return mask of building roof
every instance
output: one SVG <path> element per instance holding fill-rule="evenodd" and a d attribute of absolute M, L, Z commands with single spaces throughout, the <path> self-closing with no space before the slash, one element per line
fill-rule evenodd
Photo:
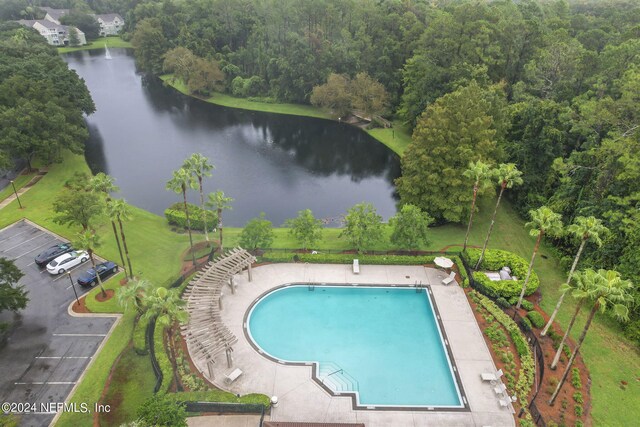
<path fill-rule="evenodd" d="M 69 9 L 56 9 L 48 7 L 40 7 L 38 8 L 44 11 L 48 14 L 54 19 L 59 21 L 61 17 L 69 13 Z"/>
<path fill-rule="evenodd" d="M 122 17 L 117 13 L 109 13 L 107 14 L 98 14 L 94 15 L 95 19 L 100 19 L 105 22 L 105 23 L 114 21 L 117 18 L 122 21 L 124 21 Z"/>

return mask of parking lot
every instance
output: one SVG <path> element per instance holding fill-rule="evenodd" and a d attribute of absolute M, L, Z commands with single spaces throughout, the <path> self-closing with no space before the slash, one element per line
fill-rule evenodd
<path fill-rule="evenodd" d="M 64 242 L 61 238 L 26 221 L 20 221 L 0 231 L 0 257 L 12 259 L 25 275 L 19 282 L 29 291 L 29 301 L 26 309 L 20 312 L 20 316 L 6 346 L 0 350 L 0 401 L 22 404 L 36 404 L 37 413 L 24 414 L 21 418 L 21 426 L 38 426 L 49 425 L 55 414 L 51 411 L 40 412 L 41 403 L 59 403 L 65 400 L 114 324 L 116 317 L 73 317 L 68 314 L 68 307 L 75 298 L 68 275 L 51 276 L 46 270 L 36 266 L 34 259 L 36 255 L 53 245 Z M 76 281 L 78 275 L 91 268 L 89 260 L 71 270 L 72 281 Z M 13 313 L 3 312 L 0 321 L 11 320 Z M 89 290 L 75 284 L 75 288 L 80 296 Z M 85 402 L 91 406 L 97 402 Z"/>

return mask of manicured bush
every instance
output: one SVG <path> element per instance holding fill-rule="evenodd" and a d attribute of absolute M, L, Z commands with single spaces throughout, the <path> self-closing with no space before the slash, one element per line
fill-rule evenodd
<path fill-rule="evenodd" d="M 579 391 L 578 391 L 573 394 L 573 398 L 576 403 L 580 404 L 584 403 L 584 401 L 582 393 Z"/>
<path fill-rule="evenodd" d="M 164 345 L 164 333 L 167 329 L 165 326 L 164 328 L 156 324 L 154 332 L 154 353 L 163 376 L 162 382 L 158 393 L 166 393 L 173 379 L 173 368 Z"/>
<path fill-rule="evenodd" d="M 149 323 L 149 319 L 143 318 L 138 318 L 135 325 L 133 335 L 133 344 L 135 352 L 139 355 L 144 355 L 148 354 L 148 346 L 146 338 L 147 334 L 146 335 L 148 325 Z"/>
<path fill-rule="evenodd" d="M 521 307 L 525 310 L 528 311 L 532 311 L 534 308 L 534 304 L 527 300 L 523 299 L 521 303 Z M 516 305 L 517 303 L 517 297 L 516 299 Z"/>
<path fill-rule="evenodd" d="M 185 228 L 187 227 L 186 214 L 184 210 L 184 203 L 177 203 L 166 209 L 164 213 L 169 224 Z M 188 204 L 190 224 L 192 230 L 197 230 L 204 231 L 204 223 L 202 220 L 202 210 L 198 205 Z M 206 210 L 207 222 L 207 230 L 212 231 L 217 222 L 216 215 L 211 211 Z"/>
<path fill-rule="evenodd" d="M 521 319 L 521 324 L 524 330 L 528 331 L 532 330 L 532 324 L 529 318 L 526 317 Z"/>
<path fill-rule="evenodd" d="M 545 325 L 545 321 L 543 317 L 539 312 L 535 311 L 530 311 L 527 313 L 527 317 L 536 328 L 540 328 L 544 326 Z"/>
<path fill-rule="evenodd" d="M 510 297 L 519 296 L 525 278 L 528 270 L 528 262 L 519 256 L 510 252 L 501 250 L 487 250 L 480 266 L 481 270 L 499 271 L 502 267 L 507 266 L 511 269 L 513 275 L 519 278 L 516 280 L 506 280 L 492 281 L 485 275 L 479 272 L 473 273 L 473 278 L 481 292 L 493 298 L 502 297 Z M 530 279 L 525 291 L 525 295 L 530 295 L 536 291 L 540 284 L 539 279 L 535 271 L 532 271 Z M 478 261 L 481 251 L 478 249 L 468 248 L 463 255 L 468 261 L 470 266 L 474 266 Z"/>
<path fill-rule="evenodd" d="M 451 258 L 458 268 L 460 277 L 462 278 L 462 282 L 460 285 L 465 288 L 469 286 L 470 283 L 468 275 L 461 258 L 457 256 L 456 256 L 451 257 Z"/>
<path fill-rule="evenodd" d="M 504 309 L 511 307 L 512 304 L 504 298 L 503 297 L 499 297 L 496 299 L 496 303 L 502 308 L 506 308 Z"/>
<path fill-rule="evenodd" d="M 574 412 L 577 417 L 581 417 L 583 414 L 583 407 L 580 405 L 576 405 L 574 409 Z"/>
<path fill-rule="evenodd" d="M 328 254 L 320 253 L 316 254 L 302 253 L 267 252 L 262 255 L 261 260 L 269 262 L 292 262 L 296 259 L 301 262 L 316 263 L 341 264 L 351 264 L 354 259 L 358 259 L 360 264 L 379 265 L 392 265 L 396 264 L 403 265 L 420 265 L 433 262 L 435 256 L 418 256 L 396 255 L 374 255 L 352 254 Z"/>
<path fill-rule="evenodd" d="M 573 368 L 572 371 L 572 377 L 571 382 L 573 386 L 577 389 L 581 389 L 582 385 L 580 376 L 580 372 L 578 368 Z"/>

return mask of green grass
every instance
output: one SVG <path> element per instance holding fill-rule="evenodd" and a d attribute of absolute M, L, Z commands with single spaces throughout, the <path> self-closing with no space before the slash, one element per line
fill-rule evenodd
<path fill-rule="evenodd" d="M 100 414 L 100 426 L 118 426 L 134 419 L 138 407 L 148 398 L 152 396 L 156 380 L 149 356 L 138 356 L 132 347 L 127 347 L 114 369 L 109 389 L 106 394 L 102 403 L 110 405 L 112 411 Z"/>
<path fill-rule="evenodd" d="M 412 141 L 410 131 L 408 127 L 397 121 L 393 123 L 393 128 L 378 128 L 367 131 L 371 136 L 384 144 L 400 156 L 402 157 L 405 150 Z"/>
<path fill-rule="evenodd" d="M 119 354 L 125 349 L 129 342 L 132 335 L 135 316 L 134 312 L 128 312 L 121 320 L 118 326 L 116 327 L 101 351 L 95 355 L 94 363 L 87 371 L 84 377 L 71 397 L 69 402 L 79 404 L 84 403 L 92 406 L 100 400 L 103 391 L 103 387 L 107 380 L 110 370 Z M 58 420 L 55 426 L 67 426 L 71 427 L 93 425 L 93 413 L 69 412 L 64 412 Z"/>
<path fill-rule="evenodd" d="M 123 40 L 119 37 L 103 37 L 95 40 L 85 45 L 76 47 L 58 47 L 58 53 L 67 53 L 76 51 L 83 50 L 99 49 L 104 48 L 105 44 L 109 47 L 116 48 L 132 48 L 131 43 Z"/>
<path fill-rule="evenodd" d="M 14 180 L 14 184 L 17 191 L 18 191 L 23 187 L 35 176 L 35 172 L 32 172 L 25 175 L 21 174 L 17 176 Z M 5 200 L 9 196 L 14 194 L 14 190 L 10 182 L 5 188 L 0 191 L 0 201 Z"/>

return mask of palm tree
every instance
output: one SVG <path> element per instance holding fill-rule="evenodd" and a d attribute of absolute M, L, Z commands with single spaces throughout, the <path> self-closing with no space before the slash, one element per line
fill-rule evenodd
<path fill-rule="evenodd" d="M 123 247 L 126 258 L 129 271 L 128 275 L 131 280 L 134 277 L 124 231 L 123 228 L 123 221 L 131 219 L 131 216 L 129 206 L 124 199 L 115 199 L 110 202 L 108 206 L 108 213 L 114 227 L 115 232 L 115 220 L 118 223 Z M 124 258 L 122 261 L 124 267 Z M 122 251 L 121 256 L 122 258 Z"/>
<path fill-rule="evenodd" d="M 634 287 L 630 281 L 622 279 L 617 271 L 600 269 L 596 272 L 588 268 L 581 277 L 584 282 L 584 290 L 577 291 L 579 295 L 582 291 L 589 300 L 593 301 L 593 305 L 581 334 L 559 382 L 549 402 L 550 405 L 553 405 L 569 373 L 571 367 L 582 345 L 595 315 L 598 310 L 602 313 L 610 310 L 617 319 L 623 321 L 628 320 L 629 314 L 629 306 L 633 299 L 629 291 Z"/>
<path fill-rule="evenodd" d="M 94 176 L 89 180 L 88 187 L 89 190 L 96 193 L 104 193 L 106 196 L 107 209 L 120 256 L 123 268 L 126 269 L 122 249 L 116 227 L 115 220 L 110 213 L 111 211 L 111 201 L 112 203 L 111 193 L 120 191 L 118 187 L 114 184 L 114 178 L 101 172 Z"/>
<path fill-rule="evenodd" d="M 191 230 L 191 226 L 188 207 L 186 193 L 187 188 L 196 189 L 196 184 L 190 172 L 183 168 L 181 168 L 173 172 L 172 178 L 167 182 L 166 189 L 174 192 L 178 194 L 182 193 L 188 232 L 193 263 L 194 267 L 196 264 L 195 253 L 193 249 L 193 242 Z"/>
<path fill-rule="evenodd" d="M 465 177 L 473 179 L 474 183 L 473 188 L 473 196 L 468 225 L 463 246 L 463 251 L 466 250 L 467 245 L 475 211 L 475 206 L 477 198 L 478 192 L 482 190 L 488 186 L 494 173 L 490 166 L 490 165 L 478 160 L 478 161 L 469 163 L 469 167 L 463 174 Z"/>
<path fill-rule="evenodd" d="M 561 215 L 554 212 L 545 205 L 535 210 L 528 212 L 533 220 L 525 225 L 530 228 L 530 235 L 537 238 L 534 247 L 527 274 L 523 283 L 519 299 L 516 306 L 516 310 L 520 308 L 533 268 L 534 263 L 542 238 L 546 234 L 556 236 L 562 234 L 563 226 L 561 219 Z"/>
<path fill-rule="evenodd" d="M 87 251 L 94 271 L 96 271 L 96 278 L 100 287 L 101 291 L 103 297 L 106 298 L 106 292 L 104 288 L 99 274 L 97 274 L 95 260 L 93 255 L 96 248 L 100 246 L 100 241 L 99 236 L 96 235 L 94 231 L 90 230 L 86 230 L 77 234 L 77 240 L 73 243 L 77 247 L 82 248 Z"/>
<path fill-rule="evenodd" d="M 602 223 L 602 221 L 592 216 L 588 217 L 584 217 L 580 216 L 575 219 L 574 223 L 567 228 L 567 232 L 581 239 L 579 247 L 569 273 L 566 284 L 570 283 L 584 248 L 589 240 L 593 242 L 599 247 L 603 244 L 600 236 L 605 234 L 609 231 Z M 563 292 L 559 298 L 552 314 L 548 322 L 542 331 L 540 336 L 545 336 L 552 324 L 562 304 L 566 293 Z"/>
<path fill-rule="evenodd" d="M 230 204 L 234 199 L 230 197 L 226 197 L 222 190 L 219 190 L 214 193 L 210 193 L 208 196 L 208 200 L 206 204 L 209 207 L 216 209 L 218 220 L 219 239 L 220 253 L 224 252 L 223 251 L 223 232 L 222 215 L 222 211 L 227 209 L 231 210 L 232 208 Z"/>
<path fill-rule="evenodd" d="M 204 226 L 206 242 L 209 242 L 208 232 L 207 228 L 205 204 L 202 180 L 203 180 L 203 177 L 210 177 L 211 175 L 210 171 L 215 167 L 210 163 L 208 158 L 199 153 L 195 153 L 188 157 L 184 162 L 182 167 L 194 175 L 198 180 L 203 222 Z"/>
<path fill-rule="evenodd" d="M 141 315 L 144 311 L 144 307 L 143 298 L 149 291 L 152 287 L 151 282 L 144 280 L 132 281 L 126 286 L 121 287 L 117 292 L 117 302 L 125 311 L 131 304 Z"/>
<path fill-rule="evenodd" d="M 481 254 L 475 267 L 476 271 L 482 262 L 495 221 L 496 216 L 498 209 L 504 190 L 523 183 L 521 176 L 522 174 L 512 162 L 507 164 L 500 164 L 494 175 L 498 179 L 498 183 L 500 186 L 500 191 L 490 225 L 482 249 Z"/>

